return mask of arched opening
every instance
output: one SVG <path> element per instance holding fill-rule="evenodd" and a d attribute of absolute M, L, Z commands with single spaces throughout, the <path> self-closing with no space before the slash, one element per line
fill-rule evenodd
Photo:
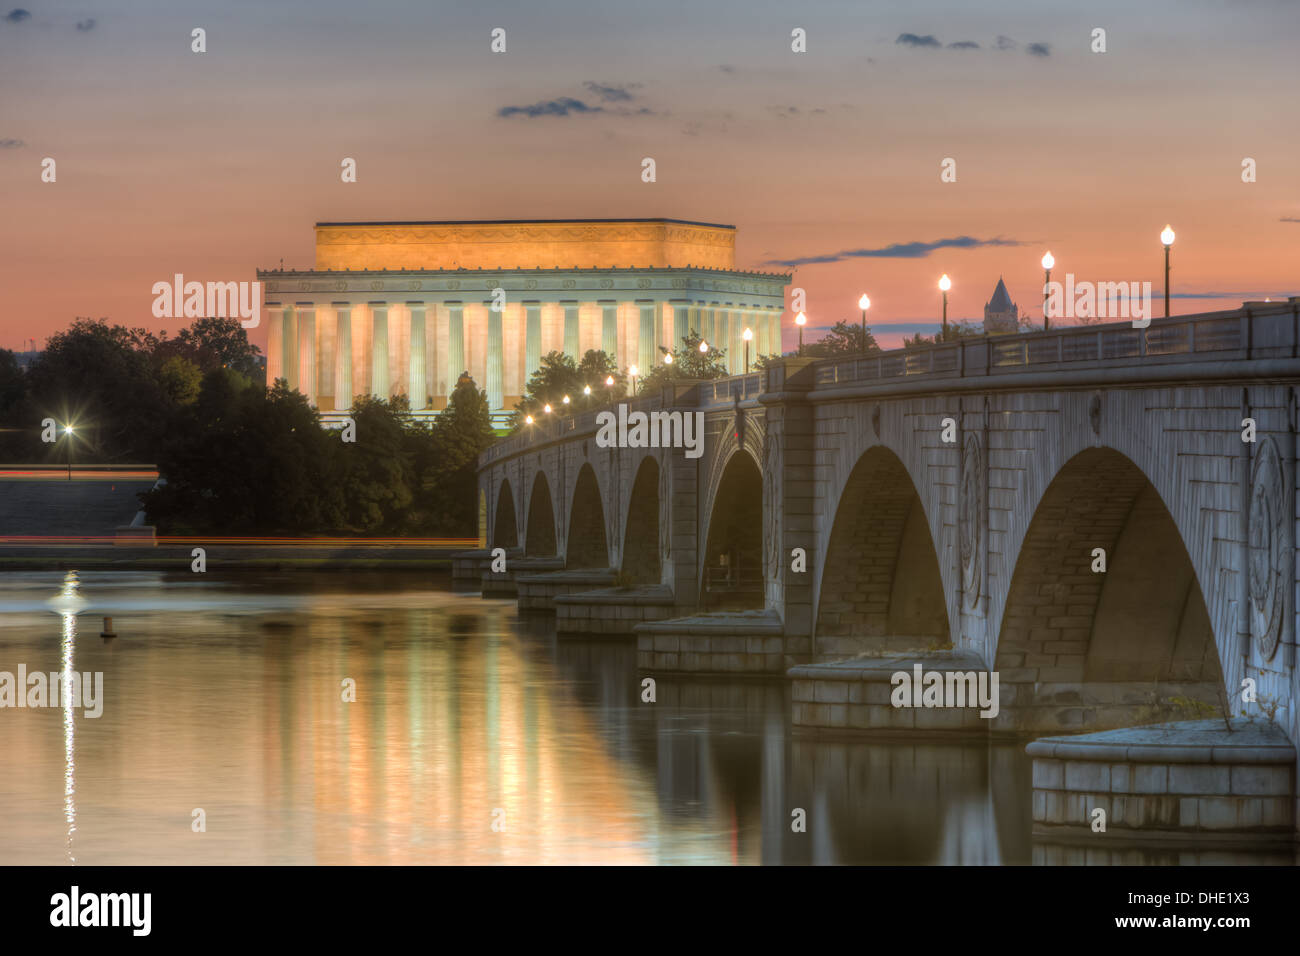
<path fill-rule="evenodd" d="M 1018 723 L 1028 729 L 1072 727 L 1098 729 L 1169 720 L 1216 716 L 1223 679 L 1210 618 L 1185 545 L 1174 521 L 1154 487 L 1132 461 L 1112 449 L 1089 449 L 1073 457 L 1052 481 L 1037 508 L 1017 558 L 1000 630 L 995 664 L 1004 689 L 1013 684 Z"/>
<path fill-rule="evenodd" d="M 951 640 L 939 563 L 924 508 L 906 468 L 896 455 L 881 446 L 867 450 L 853 469 L 839 502 L 823 567 L 815 634 L 817 659 L 840 657 L 871 651 L 909 652 L 945 645 Z"/>
<path fill-rule="evenodd" d="M 701 590 L 701 603 L 708 608 L 751 608 L 764 606 L 764 577 L 762 535 L 762 476 L 758 466 L 750 455 L 738 451 L 728 460 L 716 491 L 709 523 Z"/>
<path fill-rule="evenodd" d="M 508 480 L 503 480 L 498 495 L 495 520 L 493 526 L 492 547 L 510 549 L 518 547 L 516 513 L 511 486 Z"/>
<path fill-rule="evenodd" d="M 534 481 L 530 497 L 525 542 L 525 556 L 551 556 L 557 553 L 554 513 L 549 485 L 545 473 L 539 471 Z"/>
<path fill-rule="evenodd" d="M 652 457 L 646 456 L 638 469 L 629 501 L 621 572 L 635 584 L 658 584 L 661 580 L 661 566 L 659 542 L 659 465 Z"/>
<path fill-rule="evenodd" d="M 590 464 L 584 464 L 579 473 L 575 486 L 570 514 L 570 527 L 566 545 L 566 568 L 608 568 L 609 559 L 602 500 L 594 471 Z"/>

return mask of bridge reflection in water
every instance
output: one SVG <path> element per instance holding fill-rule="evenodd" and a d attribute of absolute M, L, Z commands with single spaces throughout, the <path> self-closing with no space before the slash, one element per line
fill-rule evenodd
<path fill-rule="evenodd" d="M 8 710 L 0 724 L 0 746 L 23 771 L 0 782 L 0 863 L 108 863 L 1026 863 L 1073 851 L 1036 845 L 1031 838 L 1029 763 L 1021 746 L 823 739 L 791 732 L 787 681 L 659 679 L 656 703 L 643 703 L 634 647 L 625 643 L 555 641 L 548 619 L 518 619 L 510 603 L 454 595 L 419 579 L 388 574 L 204 577 L 114 572 L 80 575 L 81 616 L 113 615 L 119 638 L 103 643 L 89 626 L 76 629 L 76 667 L 106 675 L 103 717 L 75 716 L 75 736 L 39 709 Z M 64 621 L 47 604 L 62 585 L 62 574 L 10 574 L 0 585 L 0 659 L 50 671 L 59 668 Z M 77 827 L 71 838 L 63 814 L 69 769 L 76 770 Z M 1115 862 L 1180 862 L 1178 855 L 1134 851 Z M 206 811 L 207 832 L 191 832 L 192 809 Z M 343 679 L 356 680 L 356 703 L 341 702 Z M 807 814 L 807 833 L 791 832 L 796 808 Z M 1241 853 L 1229 859 L 1249 863 L 1263 858 Z"/>

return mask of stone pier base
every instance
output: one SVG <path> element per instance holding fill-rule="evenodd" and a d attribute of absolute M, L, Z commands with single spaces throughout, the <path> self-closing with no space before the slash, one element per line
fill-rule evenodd
<path fill-rule="evenodd" d="M 711 613 L 638 625 L 636 629 L 639 667 L 646 670 L 701 674 L 738 674 L 781 676 L 790 666 L 808 659 L 808 638 L 786 638 L 783 624 L 775 611 L 744 611 Z"/>
<path fill-rule="evenodd" d="M 553 599 L 556 613 L 556 633 L 561 634 L 608 635 L 632 635 L 636 626 L 645 622 L 663 620 L 673 616 L 675 600 L 671 588 L 661 585 L 636 588 L 615 588 L 586 591 L 557 596 Z"/>
<path fill-rule="evenodd" d="M 555 612 L 554 599 L 560 595 L 576 593 L 613 586 L 616 575 L 614 569 L 573 569 L 555 571 L 539 574 L 521 573 L 516 576 L 518 607 L 521 612 Z"/>
<path fill-rule="evenodd" d="M 1188 835 L 1288 837 L 1295 829 L 1296 750 L 1280 727 L 1263 720 L 1253 720 L 1233 719 L 1231 733 L 1219 719 L 1168 723 L 1076 736 L 1048 737 L 1030 743 L 1025 750 L 1033 759 L 1033 816 L 1035 833 L 1046 836 L 1072 831 L 1088 839 L 1179 839 Z M 1105 810 L 1106 832 L 1092 831 L 1095 809 Z"/>
<path fill-rule="evenodd" d="M 948 707 L 895 707 L 891 704 L 892 676 L 900 670 L 912 674 L 915 665 L 921 664 L 923 672 L 984 672 L 988 670 L 977 655 L 950 651 L 930 654 L 856 659 L 803 665 L 790 668 L 787 675 L 792 678 L 792 725 L 797 728 L 886 732 L 901 731 L 967 732 L 986 733 L 990 731 L 990 720 L 979 716 L 980 706 Z"/>
<path fill-rule="evenodd" d="M 517 596 L 517 576 L 557 570 L 563 568 L 563 559 L 558 557 L 515 557 L 511 559 L 508 555 L 505 572 L 493 572 L 489 568 L 483 571 L 481 578 L 482 596 L 486 598 L 511 598 Z"/>

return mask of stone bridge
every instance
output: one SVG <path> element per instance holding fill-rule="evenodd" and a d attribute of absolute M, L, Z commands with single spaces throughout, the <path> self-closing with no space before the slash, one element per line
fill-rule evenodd
<path fill-rule="evenodd" d="M 759 373 L 685 385 L 628 401 L 631 410 L 682 409 L 705 413 L 704 455 L 692 460 L 680 448 L 599 448 L 594 411 L 543 421 L 491 447 L 480 459 L 479 482 L 486 546 L 507 550 L 509 571 L 482 579 L 510 579 L 523 607 L 553 607 L 561 630 L 636 634 L 642 667 L 661 671 L 788 673 L 794 678 L 795 723 L 849 728 L 875 726 L 883 677 L 903 659 L 999 672 L 1003 713 L 995 723 L 1014 730 L 1093 729 L 1148 722 L 1155 707 L 1187 717 L 1272 711 L 1272 722 L 1297 741 L 1296 597 L 1297 431 L 1300 388 L 1300 298 L 1155 321 L 1143 330 L 1126 323 L 967 339 L 930 347 L 826 360 L 783 359 Z M 1254 680 L 1256 704 L 1241 696 L 1244 678 Z"/>

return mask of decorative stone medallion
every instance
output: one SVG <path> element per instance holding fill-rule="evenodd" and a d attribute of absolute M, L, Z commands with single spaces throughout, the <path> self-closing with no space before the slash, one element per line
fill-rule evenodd
<path fill-rule="evenodd" d="M 1285 596 L 1283 478 L 1281 459 L 1272 438 L 1264 438 L 1258 445 L 1253 467 L 1249 501 L 1248 574 L 1251 635 L 1264 661 L 1272 660 L 1279 644 Z"/>
<path fill-rule="evenodd" d="M 979 597 L 983 563 L 982 482 L 983 468 L 982 453 L 977 435 L 968 432 L 964 439 L 959 488 L 959 543 L 962 573 L 963 592 L 967 606 L 975 608 Z"/>

